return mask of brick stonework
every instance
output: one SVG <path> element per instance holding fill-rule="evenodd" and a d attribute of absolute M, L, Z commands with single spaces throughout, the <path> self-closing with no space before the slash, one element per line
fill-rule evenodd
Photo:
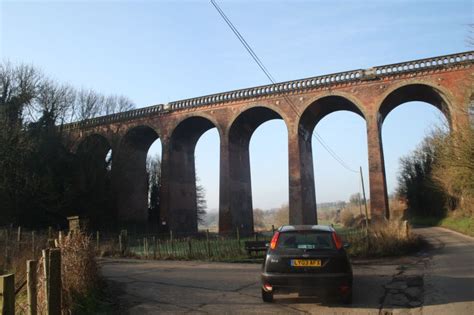
<path fill-rule="evenodd" d="M 317 123 L 325 116 L 337 110 L 349 110 L 363 117 L 367 123 L 367 128 L 371 214 L 374 221 L 389 217 L 388 202 L 381 135 L 381 124 L 390 111 L 401 104 L 410 101 L 425 101 L 437 107 L 447 116 L 452 128 L 461 128 L 469 123 L 469 105 L 473 95 L 473 52 L 458 54 L 324 76 L 229 92 L 140 109 L 63 126 L 67 135 L 65 142 L 74 153 L 83 141 L 93 135 L 100 135 L 107 140 L 113 152 L 114 160 L 112 171 L 118 220 L 125 222 L 145 222 L 147 215 L 146 201 L 147 195 L 145 161 L 148 148 L 159 137 L 162 143 L 162 166 L 161 219 L 175 232 L 195 232 L 197 228 L 196 217 L 194 151 L 197 140 L 208 129 L 216 127 L 220 137 L 220 201 L 219 228 L 222 233 L 235 231 L 237 227 L 244 233 L 251 233 L 253 229 L 252 204 L 249 157 L 249 143 L 251 135 L 259 125 L 270 119 L 283 119 L 288 130 L 290 218 L 290 224 L 312 224 L 317 222 L 311 140 L 311 135 Z"/>

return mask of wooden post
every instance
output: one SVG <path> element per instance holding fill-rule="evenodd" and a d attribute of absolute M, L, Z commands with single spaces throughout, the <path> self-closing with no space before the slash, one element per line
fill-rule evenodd
<path fill-rule="evenodd" d="M 44 291 L 44 296 L 47 298 L 45 299 L 46 305 L 46 310 L 49 310 L 49 293 L 50 265 L 49 253 L 50 249 L 43 249 L 42 252 L 42 257 L 44 262 L 43 267 L 43 271 L 45 280 Z"/>
<path fill-rule="evenodd" d="M 14 274 L 8 274 L 0 276 L 0 310 L 2 315 L 15 315 L 15 283 Z"/>
<path fill-rule="evenodd" d="M 96 252 L 99 253 L 100 247 L 100 232 L 98 231 L 96 231 Z"/>
<path fill-rule="evenodd" d="M 191 260 L 192 254 L 192 250 L 191 237 L 188 237 L 187 241 L 188 245 L 188 256 Z"/>
<path fill-rule="evenodd" d="M 156 238 L 154 235 L 152 239 L 153 245 L 153 259 L 155 260 L 157 258 L 156 254 L 157 246 L 156 242 Z"/>
<path fill-rule="evenodd" d="M 51 239 L 52 237 L 52 228 L 50 225 L 48 228 L 48 239 Z"/>
<path fill-rule="evenodd" d="M 21 248 L 21 241 L 22 231 L 21 226 L 18 226 L 17 231 L 17 248 L 19 252 Z"/>
<path fill-rule="evenodd" d="M 211 250 L 209 236 L 209 231 L 207 228 L 206 233 L 206 239 L 207 251 L 207 255 L 210 260 L 211 257 Z"/>
<path fill-rule="evenodd" d="M 28 313 L 30 315 L 37 315 L 37 260 L 27 260 L 27 291 Z"/>
<path fill-rule="evenodd" d="M 272 236 L 275 232 L 275 228 L 273 224 L 272 227 Z"/>
<path fill-rule="evenodd" d="M 32 231 L 32 236 L 31 234 L 32 242 L 32 259 L 34 260 L 36 257 L 36 246 L 35 241 L 36 243 L 35 236 L 35 231 Z"/>
<path fill-rule="evenodd" d="M 119 249 L 120 255 L 123 255 L 123 237 L 121 232 L 119 235 Z"/>
<path fill-rule="evenodd" d="M 5 250 L 4 254 L 5 258 L 4 267 L 5 269 L 9 269 L 10 265 L 10 259 L 9 242 L 9 236 L 10 234 L 8 229 L 6 227 L 5 232 Z"/>
<path fill-rule="evenodd" d="M 157 247 L 158 257 L 162 258 L 161 249 L 162 244 L 160 239 L 158 239 L 157 242 L 158 242 Z"/>
<path fill-rule="evenodd" d="M 49 279 L 47 278 L 48 295 L 47 296 L 48 301 L 47 305 L 48 305 L 47 313 L 50 315 L 61 315 L 61 293 L 62 289 L 61 272 L 61 249 L 51 249 L 49 252 Z"/>
<path fill-rule="evenodd" d="M 143 241 L 143 246 L 145 258 L 148 259 L 148 238 L 144 238 Z"/>
<path fill-rule="evenodd" d="M 173 237 L 173 233 L 171 229 L 170 231 L 170 239 L 171 253 L 172 251 L 174 256 L 174 250 Z"/>

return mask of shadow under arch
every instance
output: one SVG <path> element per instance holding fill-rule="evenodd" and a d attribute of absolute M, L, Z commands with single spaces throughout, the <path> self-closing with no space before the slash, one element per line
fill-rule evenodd
<path fill-rule="evenodd" d="M 296 167 L 300 169 L 300 177 L 290 178 L 290 224 L 302 222 L 306 224 L 317 224 L 317 210 L 315 186 L 314 166 L 312 148 L 312 138 L 316 125 L 325 117 L 336 111 L 349 111 L 361 116 L 365 121 L 365 116 L 361 108 L 356 101 L 344 96 L 338 95 L 323 96 L 312 101 L 305 109 L 300 117 L 298 124 L 297 137 L 297 147 L 297 152 L 293 153 L 299 158 L 294 161 L 299 164 Z"/>
<path fill-rule="evenodd" d="M 219 129 L 211 120 L 202 116 L 192 116 L 186 118 L 177 124 L 171 134 L 166 152 L 163 156 L 163 164 L 167 164 L 168 168 L 163 170 L 164 174 L 163 180 L 167 181 L 162 200 L 163 208 L 162 220 L 166 222 L 166 217 L 169 229 L 179 233 L 196 233 L 198 229 L 196 187 L 195 152 L 196 145 L 201 136 L 207 131 L 213 128 Z M 220 140 L 220 131 L 219 133 L 219 142 Z"/>
<path fill-rule="evenodd" d="M 238 227 L 243 236 L 253 233 L 254 229 L 250 166 L 249 147 L 251 137 L 255 130 L 262 124 L 270 120 L 276 119 L 280 119 L 284 120 L 282 116 L 272 109 L 262 106 L 256 106 L 245 110 L 236 117 L 230 126 L 228 132 L 228 146 L 224 149 L 227 159 L 226 164 L 221 165 L 221 172 L 220 177 L 221 181 L 219 219 L 219 229 L 220 233 L 227 233 L 235 231 Z"/>
<path fill-rule="evenodd" d="M 437 88 L 426 84 L 416 83 L 412 83 L 399 87 L 397 87 L 386 96 L 381 103 L 378 109 L 378 117 L 380 125 L 382 125 L 385 119 L 391 111 L 400 105 L 409 102 L 418 101 L 427 103 L 439 109 L 445 116 L 451 128 L 452 126 L 451 114 L 449 102 L 445 94 Z"/>
<path fill-rule="evenodd" d="M 76 214 L 89 218 L 91 228 L 102 227 L 107 227 L 110 222 L 108 218 L 112 215 L 113 207 L 113 197 L 111 185 L 111 176 L 108 165 L 111 161 L 106 161 L 107 154 L 112 148 L 108 140 L 103 136 L 99 134 L 92 134 L 85 137 L 78 145 L 76 151 L 76 155 L 78 164 L 77 181 L 79 195 L 75 207 Z"/>
<path fill-rule="evenodd" d="M 147 154 L 149 149 L 153 142 L 160 138 L 156 130 L 150 126 L 142 125 L 138 125 L 129 129 L 122 138 L 118 147 L 117 154 L 113 154 L 112 178 L 116 197 L 116 209 L 119 220 L 122 224 L 133 226 L 133 225 L 148 226 L 148 177 L 146 167 Z"/>

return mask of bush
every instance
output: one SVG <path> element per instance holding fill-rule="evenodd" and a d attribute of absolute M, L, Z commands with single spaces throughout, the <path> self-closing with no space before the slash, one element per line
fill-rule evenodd
<path fill-rule="evenodd" d="M 342 234 L 345 241 L 351 243 L 351 247 L 349 249 L 350 256 L 363 257 L 400 256 L 418 251 L 423 246 L 423 242 L 421 238 L 411 233 L 410 227 L 406 221 L 389 221 L 387 222 L 380 222 L 380 224 L 370 226 L 368 233 L 368 243 L 367 240 L 366 232 L 362 229 L 351 231 Z"/>
<path fill-rule="evenodd" d="M 340 218 L 340 222 L 346 227 L 350 227 L 354 226 L 355 221 L 355 217 L 354 216 L 349 210 L 343 209 L 345 210 L 341 211 Z"/>
<path fill-rule="evenodd" d="M 84 233 L 71 233 L 58 242 L 58 245 L 61 250 L 61 265 L 62 287 L 62 312 L 67 314 L 72 313 L 77 313 L 82 306 L 80 302 L 87 300 L 90 294 L 97 291 L 99 286 L 99 281 L 98 268 L 95 259 L 95 254 L 92 243 L 89 237 Z M 44 274 L 40 271 L 39 276 L 38 305 L 40 314 L 46 313 L 46 302 L 44 294 L 45 279 Z M 40 270 L 43 270 L 44 261 L 41 261 Z M 82 309 L 81 313 L 85 312 Z"/>

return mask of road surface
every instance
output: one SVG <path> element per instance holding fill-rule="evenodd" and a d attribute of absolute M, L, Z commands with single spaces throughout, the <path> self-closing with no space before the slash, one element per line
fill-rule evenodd
<path fill-rule="evenodd" d="M 426 228 L 415 230 L 431 243 L 434 248 L 414 256 L 391 259 L 360 261 L 354 263 L 354 303 L 350 306 L 339 305 L 316 298 L 301 298 L 296 295 L 275 295 L 275 303 L 268 304 L 261 301 L 259 275 L 261 265 L 199 262 L 130 260 L 122 259 L 105 259 L 100 261 L 102 273 L 108 281 L 119 301 L 121 312 L 133 314 L 179 313 L 200 314 L 302 314 L 306 313 L 331 314 L 474 314 L 474 239 L 462 236 L 441 228 Z"/>

